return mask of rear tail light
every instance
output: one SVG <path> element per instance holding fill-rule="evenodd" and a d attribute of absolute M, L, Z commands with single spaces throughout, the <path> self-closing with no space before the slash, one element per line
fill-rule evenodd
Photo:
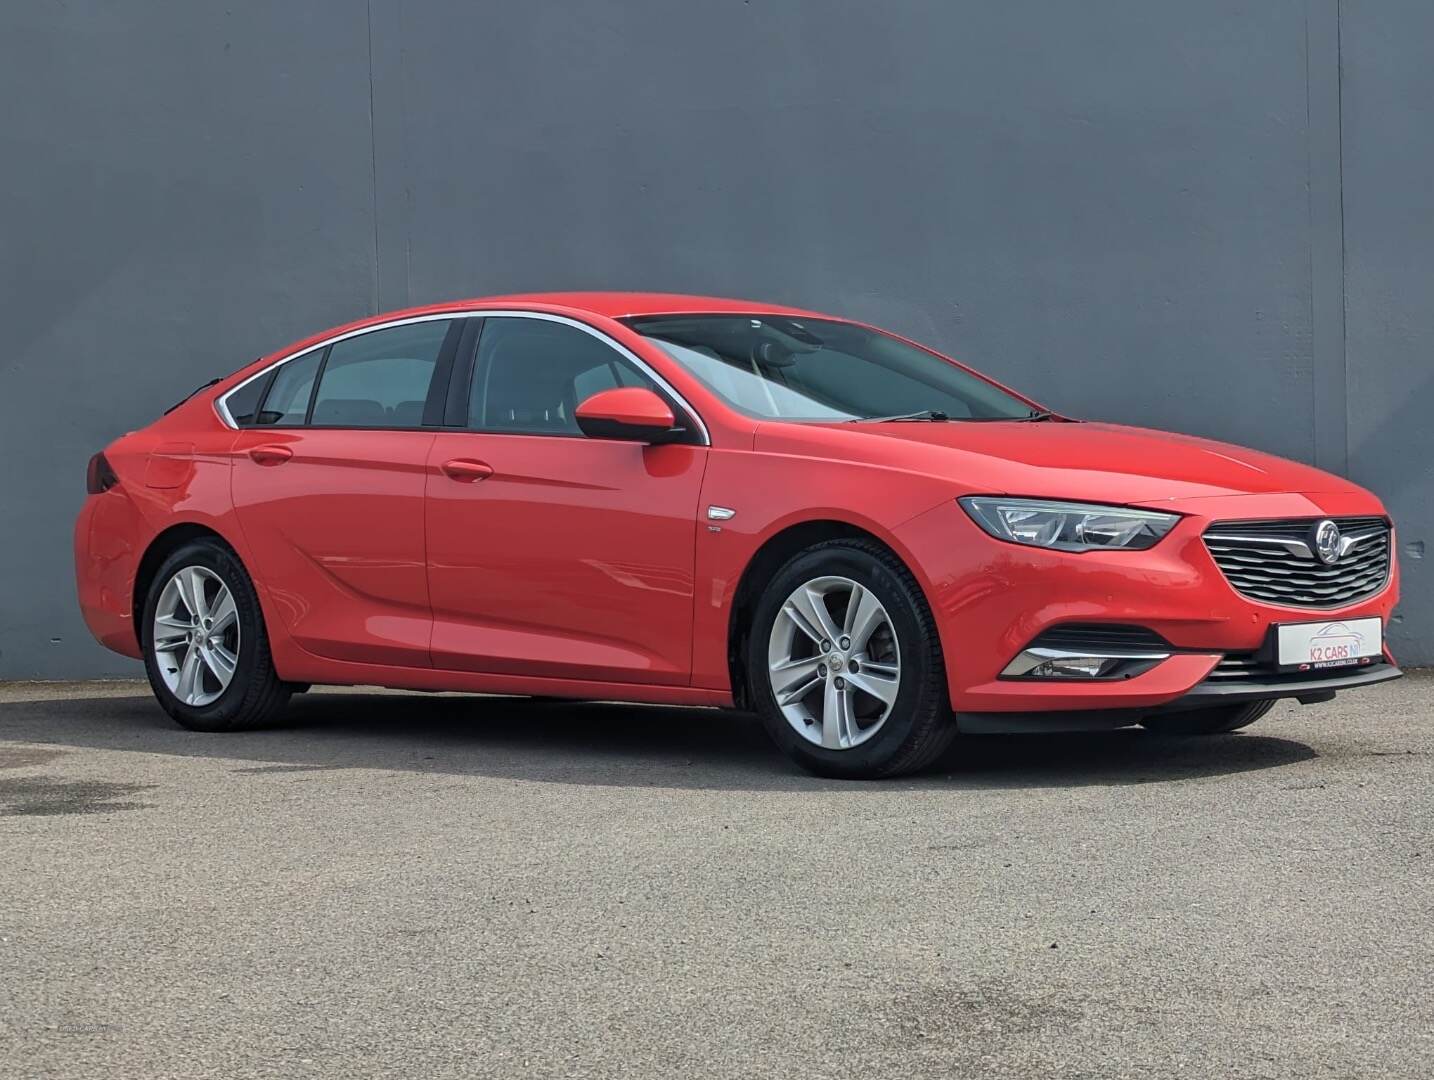
<path fill-rule="evenodd" d="M 98 494 L 106 491 L 118 484 L 119 480 L 103 453 L 96 453 L 89 460 L 87 471 L 87 491 L 91 494 Z"/>

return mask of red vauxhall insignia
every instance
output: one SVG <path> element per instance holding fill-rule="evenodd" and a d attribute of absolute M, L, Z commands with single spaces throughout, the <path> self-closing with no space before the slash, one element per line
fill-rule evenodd
<path fill-rule="evenodd" d="M 226 732 L 271 722 L 311 683 L 724 706 L 756 710 L 779 748 L 814 773 L 851 778 L 898 775 L 926 766 L 960 733 L 1094 729 L 1138 725 L 1159 733 L 1216 734 L 1247 726 L 1283 697 L 1310 703 L 1400 676 L 1382 633 L 1398 597 L 1392 526 L 1378 498 L 1347 481 L 1303 465 L 1217 442 L 1061 416 L 927 348 L 865 325 L 785 307 L 706 298 L 637 294 L 547 294 L 468 301 L 388 314 L 317 335 L 225 377 L 93 457 L 75 538 L 79 596 L 87 623 L 104 646 L 143 661 L 159 704 L 184 727 Z"/>

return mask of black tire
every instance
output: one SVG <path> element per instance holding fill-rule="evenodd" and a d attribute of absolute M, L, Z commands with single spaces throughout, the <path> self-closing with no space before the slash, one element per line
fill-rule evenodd
<path fill-rule="evenodd" d="M 1140 722 L 1148 730 L 1159 735 L 1208 735 L 1232 732 L 1245 727 L 1262 717 L 1276 704 L 1273 700 L 1175 712 L 1147 717 Z"/>
<path fill-rule="evenodd" d="M 942 649 L 931 612 L 915 579 L 899 559 L 878 543 L 844 538 L 818 544 L 794 556 L 772 577 L 757 605 L 744 660 L 755 707 L 769 736 L 784 753 L 803 768 L 820 776 L 845 779 L 877 779 L 909 774 L 930 766 L 950 744 L 957 731 L 949 700 Z M 825 749 L 799 734 L 777 703 L 768 666 L 768 647 L 773 627 L 787 598 L 802 584 L 827 576 L 847 577 L 873 593 L 886 610 L 901 656 L 896 696 L 882 725 L 864 742 L 846 749 Z"/>
<path fill-rule="evenodd" d="M 279 678 L 274 669 L 261 609 L 252 581 L 234 552 L 219 540 L 202 539 L 189 542 L 169 556 L 155 574 L 146 598 L 140 636 L 146 672 L 159 705 L 181 726 L 195 731 L 222 732 L 246 730 L 272 723 L 284 713 L 293 687 Z M 233 597 L 238 620 L 239 645 L 232 679 L 215 700 L 200 706 L 188 705 L 171 691 L 160 669 L 160 661 L 153 646 L 155 616 L 163 590 L 176 573 L 188 567 L 200 567 L 219 577 Z"/>

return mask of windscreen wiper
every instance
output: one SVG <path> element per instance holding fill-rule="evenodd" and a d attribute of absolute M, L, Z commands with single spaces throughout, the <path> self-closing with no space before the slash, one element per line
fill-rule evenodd
<path fill-rule="evenodd" d="M 927 409 L 909 413 L 882 416 L 860 417 L 851 418 L 848 422 L 857 423 L 870 423 L 904 421 L 947 421 L 951 418 L 944 412 L 937 410 Z"/>
<path fill-rule="evenodd" d="M 906 421 L 922 421 L 978 423 L 985 422 L 1035 422 L 1055 420 L 1057 415 L 1051 410 L 1030 410 L 1026 416 L 975 416 L 953 417 L 940 410 L 927 409 L 909 413 L 864 417 L 853 417 L 845 422 L 852 423 L 872 423 Z"/>

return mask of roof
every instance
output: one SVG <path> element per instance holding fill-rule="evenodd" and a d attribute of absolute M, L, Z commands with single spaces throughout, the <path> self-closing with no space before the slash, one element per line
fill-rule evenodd
<path fill-rule="evenodd" d="M 611 318 L 676 313 L 726 313 L 788 315 L 810 318 L 821 317 L 817 313 L 789 306 L 745 300 L 694 295 L 636 292 L 553 292 L 517 294 L 479 298 L 469 301 L 475 305 L 487 306 L 499 303 L 517 305 L 541 305 L 573 309 Z"/>

